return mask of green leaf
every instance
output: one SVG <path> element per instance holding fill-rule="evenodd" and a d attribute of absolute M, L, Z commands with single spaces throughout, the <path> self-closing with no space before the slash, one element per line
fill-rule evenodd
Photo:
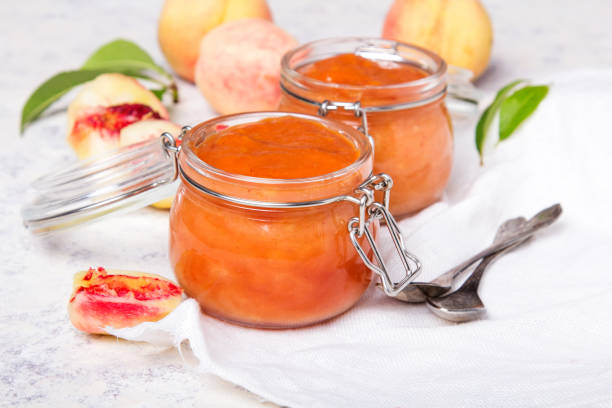
<path fill-rule="evenodd" d="M 84 69 L 101 69 L 112 70 L 115 72 L 123 72 L 123 70 L 130 70 L 134 71 L 151 70 L 155 71 L 171 79 L 171 75 L 153 61 L 149 54 L 136 44 L 130 41 L 122 39 L 118 39 L 102 46 L 89 57 L 82 67 Z"/>
<path fill-rule="evenodd" d="M 490 126 L 502 103 L 510 91 L 518 85 L 526 81 L 523 80 L 515 80 L 499 90 L 494 100 L 485 110 L 481 116 L 476 127 L 475 141 L 478 152 L 482 163 L 483 148 Z"/>
<path fill-rule="evenodd" d="M 162 101 L 163 96 L 167 90 L 167 88 L 163 87 L 165 88 L 157 89 L 150 89 L 151 92 L 161 101 Z"/>
<path fill-rule="evenodd" d="M 119 71 L 112 69 L 82 70 L 66 71 L 57 74 L 52 77 L 39 86 L 30 96 L 22 109 L 20 128 L 20 133 L 22 133 L 26 125 L 39 117 L 50 105 L 76 86 L 92 80 L 102 74 L 112 72 L 119 72 L 137 78 L 159 83 L 156 79 L 144 74 L 128 69 Z M 164 85 L 163 92 L 168 91 Z"/>
<path fill-rule="evenodd" d="M 23 132 L 25 125 L 36 119 L 47 108 L 55 101 L 74 87 L 78 85 L 92 80 L 105 71 L 95 70 L 77 70 L 75 71 L 66 71 L 55 75 L 39 86 L 31 95 L 26 102 L 22 110 L 20 129 L 21 134 Z"/>
<path fill-rule="evenodd" d="M 500 109 L 499 136 L 500 141 L 507 139 L 516 130 L 518 126 L 534 112 L 545 97 L 549 91 L 549 87 L 544 85 L 538 86 L 527 86 L 518 90 L 502 102 Z"/>
<path fill-rule="evenodd" d="M 178 103 L 178 89 L 171 74 L 155 63 L 148 53 L 136 44 L 130 41 L 122 39 L 117 39 L 101 47 L 90 56 L 82 67 L 84 69 L 102 69 L 111 72 L 117 72 L 154 82 L 162 86 L 163 93 L 158 90 L 154 92 L 161 101 L 164 92 L 171 91 L 173 102 Z M 171 80 L 170 83 L 165 83 L 142 73 L 142 71 L 150 71 L 152 70 L 161 74 Z"/>
<path fill-rule="evenodd" d="M 172 76 L 161 67 L 157 65 L 149 55 L 142 48 L 130 41 L 119 39 L 102 46 L 89 57 L 81 69 L 62 72 L 54 76 L 39 86 L 29 98 L 23 107 L 20 128 L 22 134 L 26 125 L 37 118 L 54 102 L 74 87 L 94 79 L 100 74 L 114 72 L 153 82 L 161 87 L 153 93 L 161 100 L 164 93 L 170 91 L 174 102 L 178 102 L 178 89 Z M 158 75 L 151 76 L 152 70 L 170 79 L 170 81 L 161 81 Z"/>

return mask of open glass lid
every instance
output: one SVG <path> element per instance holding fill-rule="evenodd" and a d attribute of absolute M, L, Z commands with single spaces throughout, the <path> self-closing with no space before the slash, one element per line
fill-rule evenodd
<path fill-rule="evenodd" d="M 110 214 L 137 209 L 173 195 L 176 189 L 177 170 L 175 156 L 178 151 L 174 137 L 168 133 L 164 133 L 160 138 L 134 145 L 121 148 L 106 155 L 69 165 L 65 165 L 34 181 L 31 186 L 32 200 L 22 208 L 22 216 L 25 227 L 34 233 L 41 234 L 53 232 L 96 220 Z M 185 127 L 183 133 L 189 128 Z"/>

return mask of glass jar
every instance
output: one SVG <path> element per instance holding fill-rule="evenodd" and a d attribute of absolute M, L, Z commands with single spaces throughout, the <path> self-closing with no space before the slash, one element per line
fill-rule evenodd
<path fill-rule="evenodd" d="M 392 213 L 397 216 L 413 213 L 440 199 L 449 179 L 452 165 L 453 142 L 451 121 L 444 103 L 447 88 L 446 77 L 447 65 L 440 57 L 427 50 L 407 44 L 389 40 L 365 38 L 338 38 L 311 42 L 289 51 L 281 61 L 281 81 L 282 97 L 278 110 L 322 115 L 360 129 L 373 139 L 375 148 L 374 173 L 383 172 L 389 174 L 394 181 L 394 197 L 390 205 Z M 425 72 L 424 78 L 404 82 L 380 85 L 349 85 L 314 79 L 303 72 L 308 67 L 325 59 L 345 54 L 352 54 L 382 63 L 407 64 Z M 345 66 L 333 66 L 334 70 L 350 69 Z"/>
<path fill-rule="evenodd" d="M 136 148 L 125 149 L 116 155 L 68 168 L 39 180 L 36 185 L 45 186 L 38 199 L 23 211 L 25 225 L 35 232 L 48 232 L 89 221 L 129 207 L 138 208 L 156 200 L 167 192 L 159 188 L 180 177 L 180 183 L 170 214 L 170 260 L 178 281 L 188 295 L 196 299 L 206 313 L 229 322 L 259 328 L 290 328 L 313 324 L 336 316 L 355 304 L 370 284 L 372 271 L 380 276 L 386 293 L 392 296 L 400 292 L 421 270 L 419 262 L 405 248 L 398 227 L 388 210 L 392 180 L 386 175 L 372 175 L 372 151 L 370 142 L 363 134 L 339 122 L 295 113 L 259 112 L 220 117 L 203 123 L 191 129 L 185 128 L 180 143 L 170 134 L 164 133 L 160 141 L 152 141 Z M 252 177 L 228 172 L 212 166 L 197 155 L 197 149 L 222 130 L 238 126 L 248 126 L 261 120 L 280 117 L 295 117 L 321 124 L 340 138 L 344 138 L 356 149 L 356 160 L 340 170 L 314 177 L 281 179 Z M 392 280 L 378 251 L 379 220 L 384 218 L 405 270 L 404 276 Z M 375 200 L 375 190 L 383 193 L 382 203 Z M 301 157 L 295 156 L 297 167 Z"/>
<path fill-rule="evenodd" d="M 184 172 L 170 216 L 170 259 L 178 281 L 189 296 L 194 297 L 208 314 L 236 323 L 260 327 L 292 327 L 315 323 L 332 317 L 348 309 L 358 300 L 369 284 L 372 275 L 353 248 L 346 230 L 347 221 L 358 215 L 356 206 L 346 200 L 319 206 L 272 208 L 231 201 L 202 192 L 197 186 L 203 186 L 224 196 L 254 201 L 294 203 L 316 201 L 339 195 L 349 195 L 370 177 L 372 166 L 371 148 L 366 138 L 352 129 L 328 123 L 326 125 L 347 136 L 357 148 L 359 157 L 355 163 L 334 173 L 303 179 L 263 179 L 228 173 L 210 166 L 194 154 L 195 146 L 206 143 L 207 137 L 216 133 L 218 129 L 270 117 L 270 114 L 245 114 L 208 121 L 193 128 L 183 145 L 179 163 Z M 370 225 L 370 232 L 376 238 L 378 227 L 376 221 Z"/>

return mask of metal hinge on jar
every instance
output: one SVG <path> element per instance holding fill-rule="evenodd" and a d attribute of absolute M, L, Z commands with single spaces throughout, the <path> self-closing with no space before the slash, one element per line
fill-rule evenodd
<path fill-rule="evenodd" d="M 361 132 L 367 137 L 372 147 L 373 152 L 374 154 L 374 141 L 373 137 L 369 134 L 367 116 L 365 109 L 361 108 L 361 103 L 357 101 L 353 103 L 339 102 L 332 102 L 328 100 L 324 100 L 319 106 L 318 110 L 318 114 L 323 117 L 327 115 L 328 111 L 332 110 L 336 110 L 342 108 L 347 111 L 353 111 L 357 118 L 361 118 L 362 124 L 357 129 Z"/>
<path fill-rule="evenodd" d="M 357 189 L 356 193 L 360 195 L 358 199 L 359 211 L 359 217 L 352 218 L 347 225 L 351 241 L 365 265 L 380 277 L 384 291 L 389 296 L 395 296 L 405 288 L 418 274 L 422 268 L 420 261 L 407 250 L 399 227 L 389 210 L 390 191 L 393 185 L 391 177 L 382 173 L 372 176 Z M 398 282 L 393 282 L 382 256 L 369 227 L 372 221 L 384 219 L 393 242 L 402 264 L 405 274 Z M 372 262 L 357 239 L 365 235 L 377 264 Z M 383 203 L 377 202 L 375 198 L 375 191 L 381 191 L 383 195 Z"/>
<path fill-rule="evenodd" d="M 181 149 L 179 145 L 186 133 L 191 130 L 191 126 L 183 126 L 179 135 L 176 139 L 171 133 L 167 132 L 163 132 L 160 137 L 162 145 L 168 157 L 172 159 L 172 161 L 174 168 L 175 179 L 177 178 L 179 173 L 178 166 L 178 154 Z"/>

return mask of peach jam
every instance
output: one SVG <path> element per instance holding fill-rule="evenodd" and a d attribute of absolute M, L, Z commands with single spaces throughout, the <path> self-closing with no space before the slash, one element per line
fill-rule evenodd
<path fill-rule="evenodd" d="M 353 194 L 362 183 L 370 178 L 372 169 L 372 146 L 363 134 L 343 124 L 305 115 L 274 112 L 261 112 L 220 117 L 196 126 L 183 138 L 179 160 L 181 182 L 170 214 L 170 257 L 177 279 L 188 295 L 196 299 L 207 314 L 238 324 L 264 328 L 284 328 L 308 325 L 328 319 L 345 311 L 355 304 L 371 282 L 371 273 L 358 254 L 346 228 L 351 218 L 359 216 L 359 206 L 350 201 L 332 198 Z M 367 225 L 372 236 L 378 233 L 378 222 Z M 371 253 L 364 234 L 358 242 Z"/>
<path fill-rule="evenodd" d="M 374 173 L 383 172 L 389 174 L 394 182 L 391 210 L 394 215 L 410 214 L 430 205 L 441 197 L 450 176 L 453 146 L 451 122 L 444 102 L 446 91 L 446 64 L 440 57 L 424 49 L 393 41 L 377 39 L 346 38 L 315 41 L 292 50 L 283 57 L 281 68 L 281 86 L 284 92 L 278 109 L 286 111 L 325 115 L 332 119 L 359 128 L 374 140 Z"/>

